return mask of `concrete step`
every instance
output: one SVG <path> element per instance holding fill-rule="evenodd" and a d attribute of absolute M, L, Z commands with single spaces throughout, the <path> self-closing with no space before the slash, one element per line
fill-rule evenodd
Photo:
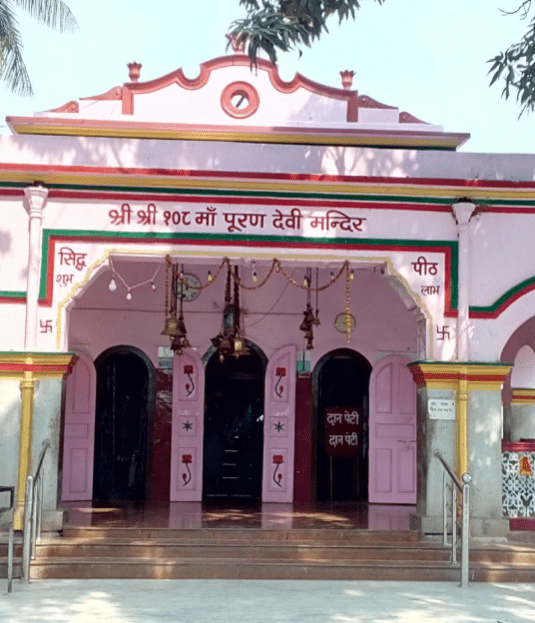
<path fill-rule="evenodd" d="M 111 560 L 94 558 L 61 558 L 49 560 L 38 560 L 32 564 L 31 579 L 98 578 L 129 579 L 286 579 L 353 580 L 440 581 L 458 582 L 460 578 L 459 566 L 447 562 L 397 561 L 317 561 L 295 562 L 266 560 L 216 559 L 160 560 L 156 562 L 129 558 Z M 535 567 L 526 565 L 475 564 L 470 566 L 469 580 L 489 582 L 535 582 Z"/>
<path fill-rule="evenodd" d="M 20 558 L 14 558 L 13 567 L 13 578 L 20 578 L 22 574 L 22 564 Z M 5 557 L 0 555 L 0 578 L 7 578 L 7 570 L 8 568 L 7 555 Z"/>
<path fill-rule="evenodd" d="M 67 538 L 122 539 L 126 538 L 135 539 L 177 539 L 186 540 L 213 539 L 220 540 L 224 539 L 235 540 L 246 538 L 258 540 L 281 541 L 356 541 L 363 543 L 419 542 L 419 533 L 415 531 L 379 531 L 342 529 L 338 530 L 332 529 L 273 529 L 249 528 L 245 529 L 217 528 L 182 529 L 152 528 L 74 527 L 68 527 L 63 529 L 63 536 Z"/>
<path fill-rule="evenodd" d="M 305 541 L 290 541 L 286 542 L 244 539 L 238 540 L 186 540 L 180 541 L 172 539 L 160 540 L 108 540 L 72 539 L 43 540 L 37 547 L 37 556 L 42 559 L 64 557 L 111 558 L 175 559 L 204 558 L 222 558 L 295 560 L 397 560 L 449 560 L 449 552 L 433 543 L 411 543 L 371 544 L 315 542 Z"/>
<path fill-rule="evenodd" d="M 38 560 L 32 564 L 31 577 L 36 579 L 53 578 L 107 578 L 124 579 L 128 578 L 161 579 L 320 579 L 343 580 L 359 579 L 382 580 L 422 580 L 453 581 L 459 576 L 459 570 L 448 563 L 423 563 L 419 561 L 312 561 L 300 562 L 296 561 L 248 560 L 231 558 L 217 559 L 199 559 L 146 561 L 148 560 L 127 558 L 122 559 L 98 558 L 89 559 L 85 558 L 59 558 L 48 560 Z"/>

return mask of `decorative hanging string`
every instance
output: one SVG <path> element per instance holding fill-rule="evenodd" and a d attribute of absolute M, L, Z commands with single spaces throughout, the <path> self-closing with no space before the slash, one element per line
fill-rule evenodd
<path fill-rule="evenodd" d="M 292 277 L 288 275 L 279 260 L 275 259 L 274 261 L 280 271 L 287 280 L 293 285 L 299 288 L 313 291 L 318 292 L 326 290 L 337 282 L 344 272 L 344 271 L 349 269 L 349 262 L 345 261 L 336 275 L 332 274 L 329 283 L 322 286 L 318 286 L 314 287 L 310 284 L 311 285 L 300 284 Z"/>
<path fill-rule="evenodd" d="M 319 270 L 320 269 L 316 268 L 316 278 L 315 299 L 315 307 L 314 326 L 320 326 L 321 323 L 319 317 L 319 308 L 318 297 L 319 293 L 318 292 Z"/>
<path fill-rule="evenodd" d="M 351 325 L 350 302 L 350 285 L 351 277 L 349 265 L 346 261 L 345 267 L 346 277 L 346 301 L 345 318 L 346 340 L 349 345 L 351 338 Z"/>
<path fill-rule="evenodd" d="M 112 257 L 110 255 L 109 260 L 112 272 L 126 288 L 127 292 L 126 296 L 127 300 L 131 300 L 132 296 L 131 291 L 144 285 L 151 284 L 151 289 L 156 291 L 156 287 L 154 282 L 161 268 L 161 265 L 158 266 L 155 272 L 151 278 L 138 283 L 133 285 L 128 285 L 123 277 L 119 273 L 116 269 L 113 263 Z"/>
<path fill-rule="evenodd" d="M 344 272 L 349 275 L 349 280 L 353 280 L 353 273 L 350 269 L 348 260 L 344 262 L 336 274 L 332 272 L 329 281 L 325 284 L 320 286 L 318 283 L 318 277 L 319 269 L 316 269 L 316 283 L 313 287 L 311 274 L 307 268 L 307 275 L 301 285 L 293 276 L 293 271 L 290 275 L 287 270 L 277 258 L 274 258 L 267 273 L 263 279 L 253 285 L 246 285 L 242 277 L 233 274 L 232 277 L 238 284 L 240 288 L 250 291 L 254 291 L 259 289 L 266 285 L 275 272 L 280 272 L 290 284 L 301 289 L 316 293 L 316 308 L 318 307 L 318 293 L 326 290 L 333 285 L 340 279 Z M 185 286 L 190 289 L 200 291 L 207 288 L 217 280 L 225 266 L 230 268 L 231 262 L 228 257 L 224 257 L 213 275 L 209 272 L 207 281 L 197 286 L 189 283 Z M 153 281 L 157 274 L 158 270 L 152 279 L 130 287 L 132 289 Z M 165 256 L 166 263 L 170 266 L 174 265 L 170 256 Z M 129 287 L 119 275 L 115 273 L 128 289 Z M 166 276 L 166 286 L 168 286 L 168 276 Z M 318 310 L 316 309 L 316 318 L 318 316 Z M 256 267 L 254 270 L 256 280 Z"/>

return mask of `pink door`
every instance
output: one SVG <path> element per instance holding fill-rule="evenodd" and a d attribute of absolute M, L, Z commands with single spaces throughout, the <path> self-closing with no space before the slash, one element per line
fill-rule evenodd
<path fill-rule="evenodd" d="M 80 353 L 80 357 L 71 375 L 67 377 L 66 386 L 65 421 L 63 454 L 62 501 L 85 500 L 91 500 L 93 493 L 93 479 L 96 381 L 96 373 L 92 360 L 86 355 Z"/>
<path fill-rule="evenodd" d="M 295 446 L 295 397 L 296 375 L 296 351 L 295 346 L 287 346 L 276 352 L 269 361 L 266 371 L 265 386 L 265 411 L 262 502 L 289 503 L 293 501 L 294 460 Z"/>
<path fill-rule="evenodd" d="M 175 356 L 173 364 L 173 397 L 171 447 L 170 501 L 201 501 L 202 497 L 203 439 L 204 417 L 204 367 L 201 357 L 192 349 L 187 349 L 182 356 Z"/>
<path fill-rule="evenodd" d="M 416 386 L 407 367 L 408 360 L 402 356 L 394 355 L 380 360 L 372 372 L 370 379 L 369 450 L 369 503 L 416 504 Z"/>

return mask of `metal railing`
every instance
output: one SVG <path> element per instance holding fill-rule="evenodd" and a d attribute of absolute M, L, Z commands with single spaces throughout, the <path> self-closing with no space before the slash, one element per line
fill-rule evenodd
<path fill-rule="evenodd" d="M 13 567 L 14 534 L 13 521 L 14 500 L 15 488 L 11 486 L 0 486 L 0 493 L 5 492 L 9 492 L 10 496 L 10 504 L 9 508 L 10 512 L 10 517 L 8 529 L 8 554 L 7 577 L 7 592 L 12 593 Z"/>
<path fill-rule="evenodd" d="M 451 563 L 457 563 L 457 532 L 460 527 L 461 541 L 460 584 L 463 588 L 468 586 L 469 579 L 469 487 L 472 477 L 467 473 L 463 474 L 461 482 L 439 452 L 435 451 L 434 455 L 438 458 L 444 468 L 443 483 L 443 546 L 448 548 L 448 510 L 451 510 Z M 460 509 L 461 521 L 457 520 L 457 501 L 460 493 Z M 451 509 L 448 503 L 448 496 L 451 496 Z M 448 481 L 448 475 L 451 482 L 451 491 Z"/>
<path fill-rule="evenodd" d="M 30 568 L 31 560 L 35 559 L 36 551 L 36 541 L 40 538 L 42 521 L 43 489 L 43 474 L 42 467 L 46 452 L 50 445 L 50 441 L 46 440 L 42 443 L 42 447 L 36 467 L 33 473 L 28 476 L 26 482 L 24 519 L 22 565 L 22 578 L 28 584 L 30 580 Z"/>

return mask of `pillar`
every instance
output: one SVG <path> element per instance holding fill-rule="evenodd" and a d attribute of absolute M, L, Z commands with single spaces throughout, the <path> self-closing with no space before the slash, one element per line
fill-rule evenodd
<path fill-rule="evenodd" d="M 470 219 L 475 209 L 475 205 L 467 201 L 460 201 L 452 206 L 453 213 L 458 227 L 459 249 L 458 297 L 457 340 L 457 361 L 469 361 L 469 325 L 470 279 L 471 275 L 470 266 Z"/>
<path fill-rule="evenodd" d="M 449 465 L 455 468 L 455 460 L 459 461 L 458 475 L 467 472 L 472 476 L 470 499 L 471 535 L 476 536 L 496 536 L 506 534 L 508 530 L 508 521 L 502 518 L 501 487 L 501 388 L 512 366 L 506 364 L 455 362 L 416 362 L 408 365 L 418 386 L 417 420 L 418 424 L 418 491 L 417 510 L 411 519 L 411 526 L 429 534 L 439 533 L 442 528 L 442 466 L 433 453 L 438 449 Z M 428 405 L 431 399 L 449 401 L 452 408 L 439 417 Z M 463 418 L 462 411 L 468 416 L 460 425 L 459 419 Z"/>
<path fill-rule="evenodd" d="M 42 226 L 43 211 L 48 197 L 48 189 L 42 186 L 31 186 L 24 189 L 24 206 L 29 215 L 29 241 L 26 308 L 25 335 L 25 342 L 24 347 L 25 351 L 35 351 L 37 343 L 37 320 L 41 258 Z"/>
<path fill-rule="evenodd" d="M 0 473 L 8 475 L 8 480 L 3 483 L 7 486 L 15 486 L 16 491 L 15 530 L 21 530 L 23 525 L 26 479 L 35 465 L 45 439 L 49 439 L 50 447 L 45 458 L 44 471 L 44 503 L 45 513 L 42 524 L 45 529 L 60 529 L 62 524 L 62 514 L 56 511 L 59 481 L 60 429 L 63 386 L 63 378 L 71 372 L 78 358 L 71 353 L 26 353 L 0 352 L 0 380 L 9 382 L 3 386 L 10 388 L 5 402 L 0 399 L 0 415 L 2 420 L 8 424 L 0 437 Z M 20 407 L 15 398 L 15 384 L 20 385 L 21 399 Z M 18 454 L 17 472 L 12 468 Z M 16 447 L 15 457 L 13 451 Z"/>
<path fill-rule="evenodd" d="M 26 478 L 30 474 L 32 458 L 32 439 L 33 417 L 33 403 L 35 383 L 32 371 L 24 371 L 23 378 L 20 383 L 21 391 L 21 411 L 20 434 L 19 454 L 18 475 L 16 489 L 16 497 L 14 521 L 14 530 L 21 530 L 23 526 Z"/>

